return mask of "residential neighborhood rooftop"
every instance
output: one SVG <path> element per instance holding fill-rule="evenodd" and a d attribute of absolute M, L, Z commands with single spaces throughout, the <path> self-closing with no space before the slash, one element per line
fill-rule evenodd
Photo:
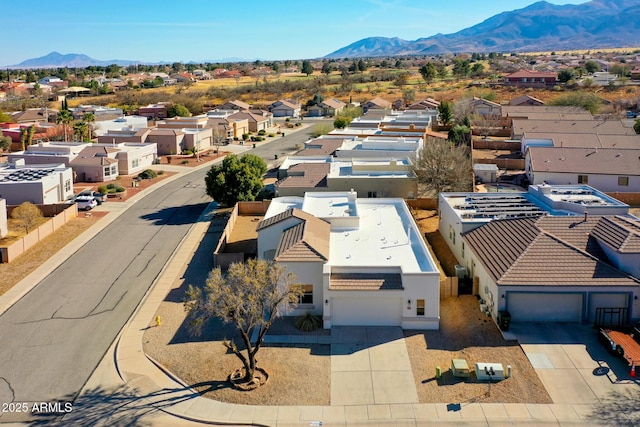
<path fill-rule="evenodd" d="M 493 193 L 441 193 L 440 197 L 441 203 L 447 203 L 454 211 L 461 222 L 480 223 L 489 222 L 497 219 L 518 218 L 547 215 L 556 216 L 572 216 L 588 214 L 599 215 L 628 215 L 629 206 L 587 185 L 569 185 L 565 186 L 547 185 L 531 185 L 527 192 Z"/>
<path fill-rule="evenodd" d="M 330 257 L 328 264 L 335 267 L 363 267 L 398 268 L 398 272 L 437 272 L 435 264 L 403 199 L 361 199 L 353 192 L 326 193 L 306 193 L 305 197 L 285 197 L 273 199 L 265 216 L 264 222 L 277 215 L 284 215 L 286 211 L 299 209 L 318 218 L 328 221 L 331 225 L 330 238 Z"/>

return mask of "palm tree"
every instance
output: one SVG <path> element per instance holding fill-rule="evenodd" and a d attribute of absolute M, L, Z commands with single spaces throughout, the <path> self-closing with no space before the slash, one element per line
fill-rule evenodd
<path fill-rule="evenodd" d="M 83 141 L 88 129 L 88 124 L 83 119 L 82 121 L 76 122 L 73 126 L 74 134 L 77 135 L 79 140 Z"/>
<path fill-rule="evenodd" d="M 83 117 L 83 121 L 88 125 L 88 140 L 91 140 L 93 136 L 93 124 L 95 121 L 95 114 L 91 112 L 86 112 Z"/>
<path fill-rule="evenodd" d="M 56 122 L 63 125 L 64 133 L 64 139 L 65 143 L 68 140 L 67 135 L 67 126 L 73 121 L 73 117 L 70 111 L 68 110 L 64 110 L 64 109 L 60 111 L 59 112 L 57 116 Z"/>

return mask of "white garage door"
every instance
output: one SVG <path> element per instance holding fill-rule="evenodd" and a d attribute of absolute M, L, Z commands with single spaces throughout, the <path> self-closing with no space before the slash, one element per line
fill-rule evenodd
<path fill-rule="evenodd" d="M 531 293 L 507 293 L 507 308 L 513 321 L 557 322 L 582 322 L 582 294 Z"/>
<path fill-rule="evenodd" d="M 595 321 L 596 313 L 596 308 L 621 308 L 628 307 L 628 294 L 590 294 L 589 313 L 589 321 L 591 322 Z"/>
<path fill-rule="evenodd" d="M 331 300 L 331 314 L 332 326 L 401 326 L 402 302 L 400 297 L 385 297 L 381 298 L 365 297 L 361 298 L 345 297 L 333 297 Z"/>

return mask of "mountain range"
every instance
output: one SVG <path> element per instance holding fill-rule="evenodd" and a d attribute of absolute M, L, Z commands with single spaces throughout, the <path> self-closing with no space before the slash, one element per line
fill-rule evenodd
<path fill-rule="evenodd" d="M 409 41 L 398 38 L 372 37 L 363 39 L 330 53 L 327 58 L 417 55 L 468 52 L 521 52 L 587 49 L 614 47 L 640 47 L 640 0 L 593 0 L 579 5 L 554 5 L 544 1 L 537 2 L 525 8 L 498 14 L 476 25 L 452 34 L 437 34 L 430 37 Z"/>
<path fill-rule="evenodd" d="M 36 68 L 55 68 L 59 67 L 82 68 L 90 66 L 107 66 L 113 64 L 124 66 L 132 65 L 137 63 L 141 63 L 140 61 L 124 60 L 116 60 L 118 59 L 104 61 L 95 59 L 83 54 L 63 54 L 56 52 L 52 52 L 44 56 L 37 58 L 28 59 L 16 65 L 5 67 L 8 68 L 25 69 Z"/>
<path fill-rule="evenodd" d="M 411 41 L 398 38 L 376 37 L 365 38 L 328 54 L 325 58 L 340 58 L 435 54 L 469 52 L 524 52 L 605 48 L 612 47 L 640 47 L 640 0 L 594 0 L 578 5 L 554 5 L 542 0 L 524 8 L 498 14 L 478 24 L 452 34 L 439 34 Z M 83 54 L 63 54 L 52 52 L 46 56 L 25 60 L 19 64 L 5 67 L 22 69 L 39 68 L 106 66 L 113 64 L 124 66 L 143 63 L 135 60 L 98 60 Z M 237 58 L 229 58 L 224 60 L 202 62 L 236 62 L 249 61 Z"/>

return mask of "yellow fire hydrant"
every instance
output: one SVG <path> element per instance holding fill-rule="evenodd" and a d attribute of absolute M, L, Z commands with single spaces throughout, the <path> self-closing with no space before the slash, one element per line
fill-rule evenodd
<path fill-rule="evenodd" d="M 158 314 L 155 320 L 156 324 L 156 326 L 160 326 L 161 324 L 161 319 L 159 315 Z"/>

